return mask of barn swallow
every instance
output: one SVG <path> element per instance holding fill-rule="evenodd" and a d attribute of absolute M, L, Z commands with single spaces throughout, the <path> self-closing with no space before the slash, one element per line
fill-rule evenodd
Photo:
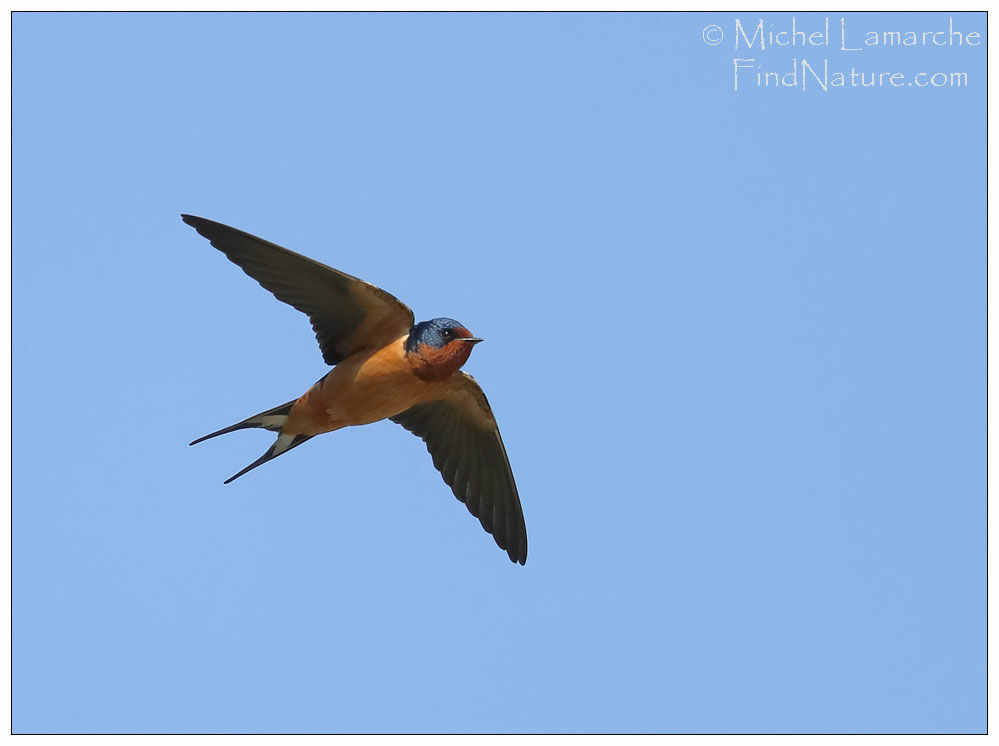
<path fill-rule="evenodd" d="M 275 297 L 309 316 L 325 362 L 334 368 L 300 397 L 192 441 L 191 445 L 244 428 L 261 428 L 278 433 L 275 442 L 261 457 L 224 482 L 229 482 L 320 434 L 389 418 L 425 441 L 434 464 L 457 497 L 515 563 L 525 564 L 527 555 L 526 529 L 516 484 L 494 415 L 482 390 L 472 376 L 460 370 L 480 339 L 452 318 L 436 318 L 416 324 L 413 310 L 388 293 L 359 279 L 247 233 L 210 220 L 185 214 L 180 217 Z"/>

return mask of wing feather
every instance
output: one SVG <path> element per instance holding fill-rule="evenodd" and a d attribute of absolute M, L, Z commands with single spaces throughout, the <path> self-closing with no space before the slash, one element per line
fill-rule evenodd
<path fill-rule="evenodd" d="M 469 375 L 460 371 L 452 376 L 439 399 L 418 404 L 391 419 L 425 441 L 434 464 L 454 493 L 514 562 L 525 563 L 527 555 L 527 535 L 519 496 L 506 451 L 488 401 L 475 380 Z"/>
<path fill-rule="evenodd" d="M 335 365 L 354 352 L 366 347 L 380 347 L 407 333 L 413 324 L 414 316 L 411 310 L 392 295 L 368 283 L 277 245 L 221 223 L 190 215 L 182 215 L 182 219 L 278 299 L 308 315 L 325 361 L 330 365 Z"/>

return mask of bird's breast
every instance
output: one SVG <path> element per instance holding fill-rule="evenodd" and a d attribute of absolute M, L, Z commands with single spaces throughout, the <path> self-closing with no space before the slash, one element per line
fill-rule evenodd
<path fill-rule="evenodd" d="M 306 434 L 325 432 L 347 426 L 367 424 L 395 415 L 433 396 L 438 384 L 423 380 L 416 375 L 406 356 L 403 337 L 374 352 L 356 354 L 343 361 L 299 400 L 295 408 L 301 416 L 296 431 Z"/>

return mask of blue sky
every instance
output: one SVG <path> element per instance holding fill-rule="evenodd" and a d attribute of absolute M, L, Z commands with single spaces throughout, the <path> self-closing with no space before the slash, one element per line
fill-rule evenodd
<path fill-rule="evenodd" d="M 14 728 L 16 732 L 982 732 L 985 727 L 985 47 L 924 46 L 842 52 L 835 15 L 830 46 L 734 50 L 734 14 L 15 15 L 13 20 Z M 183 211 L 235 225 L 379 285 L 412 306 L 418 319 L 453 316 L 485 339 L 466 366 L 491 398 L 519 484 L 531 544 L 527 567 L 513 566 L 444 485 L 419 440 L 389 422 L 328 434 L 224 487 L 221 481 L 259 456 L 271 437 L 249 430 L 189 448 L 190 439 L 297 396 L 326 371 L 306 318 L 275 300 L 178 219 Z M 968 87 L 759 88 L 751 76 L 733 91 L 733 59 L 746 55 L 761 72 L 789 72 L 797 60 L 866 72 L 967 72 Z M 876 31 L 948 29 L 947 15 L 848 14 L 849 42 Z M 788 29 L 790 15 L 745 13 L 741 21 Z M 953 27 L 985 34 L 985 14 L 962 14 Z M 796 27 L 822 31 L 825 15 L 799 14 Z M 714 23 L 725 40 L 711 47 L 701 33 Z"/>

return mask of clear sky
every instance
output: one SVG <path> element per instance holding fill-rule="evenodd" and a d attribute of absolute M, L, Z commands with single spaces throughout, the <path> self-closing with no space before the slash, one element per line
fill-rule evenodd
<path fill-rule="evenodd" d="M 796 15 L 796 28 L 820 34 L 809 46 L 735 48 L 735 14 L 14 15 L 14 729 L 18 732 L 980 732 L 985 728 L 985 40 L 978 46 L 933 45 L 949 38 L 948 15 L 848 14 L 843 52 L 839 16 Z M 419 440 L 389 422 L 323 436 L 223 487 L 222 480 L 255 459 L 273 438 L 260 430 L 186 444 L 210 431 L 299 395 L 327 371 L 306 318 L 270 296 L 178 218 L 188 211 L 264 236 L 396 294 L 420 319 L 449 315 L 485 338 L 466 366 L 491 398 L 517 479 L 531 541 L 525 567 L 512 564 L 443 483 Z M 923 46 L 863 47 L 866 32 L 947 31 Z M 765 34 L 791 29 L 791 16 L 738 15 L 749 35 L 763 16 Z M 845 72 L 846 85 L 823 91 L 800 65 Z M 954 15 L 954 30 L 985 34 L 985 14 Z M 888 75 L 880 88 L 850 85 L 849 71 Z M 797 88 L 756 85 L 798 70 Z M 943 71 L 947 86 L 907 85 Z M 752 59 L 734 91 L 734 59 Z M 949 73 L 967 73 L 967 86 L 951 87 Z"/>

